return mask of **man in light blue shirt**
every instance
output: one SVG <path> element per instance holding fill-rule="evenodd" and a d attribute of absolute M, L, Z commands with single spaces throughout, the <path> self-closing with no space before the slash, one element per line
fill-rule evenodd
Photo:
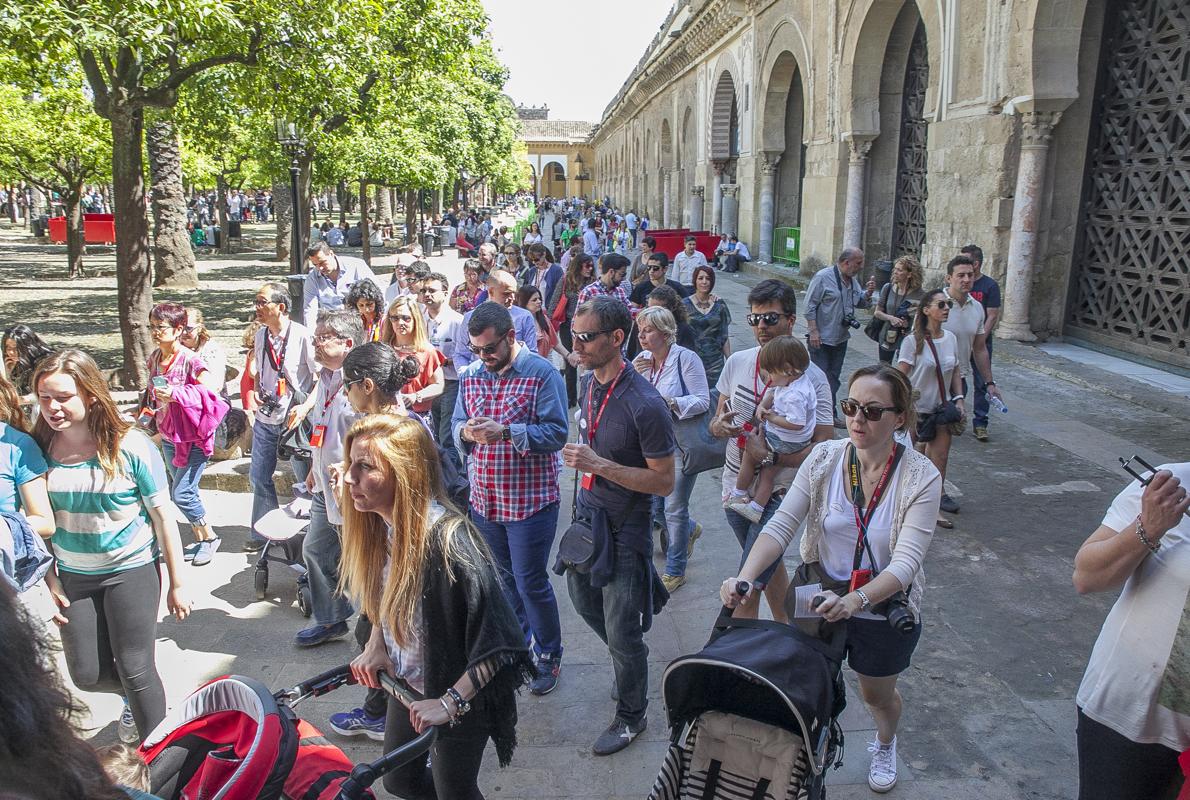
<path fill-rule="evenodd" d="M 345 298 L 354 284 L 363 279 L 368 279 L 376 283 L 376 276 L 362 259 L 345 256 L 337 256 L 327 241 L 313 244 L 307 251 L 307 258 L 312 267 L 304 279 L 303 306 L 303 320 L 315 321 L 319 311 L 342 308 Z"/>
<path fill-rule="evenodd" d="M 810 358 L 828 377 L 834 407 L 851 330 L 860 328 L 854 312 L 858 308 L 869 308 L 875 285 L 874 280 L 869 280 L 865 289 L 855 277 L 863 270 L 865 255 L 859 248 L 846 248 L 841 253 L 836 264 L 819 270 L 811 280 L 807 290 L 805 316 L 809 332 L 807 336 Z M 836 421 L 836 427 L 843 427 L 840 421 Z"/>

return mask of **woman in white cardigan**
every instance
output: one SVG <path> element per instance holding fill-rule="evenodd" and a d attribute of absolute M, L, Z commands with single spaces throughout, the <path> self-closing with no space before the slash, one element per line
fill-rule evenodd
<path fill-rule="evenodd" d="M 804 520 L 807 524 L 799 546 L 803 562 L 816 568 L 829 583 L 850 583 L 859 531 L 855 516 L 866 515 L 870 554 L 865 552 L 859 568 L 873 573 L 871 581 L 850 591 L 822 591 L 825 601 L 815 609 L 826 621 L 847 625 L 846 660 L 858 676 L 861 693 L 877 724 L 877 740 L 868 747 L 873 754 L 868 783 L 875 792 L 887 792 L 896 784 L 896 732 L 903 705 L 895 682 L 908 665 L 921 633 L 922 563 L 933 534 L 942 490 L 941 474 L 926 456 L 897 444 L 893 434 L 913 427 L 912 390 L 904 374 L 881 363 L 857 370 L 851 377 L 848 397 L 841 402 L 850 438 L 819 443 L 806 459 L 782 504 L 755 543 L 739 575 L 725 581 L 720 591 L 724 604 L 734 608 L 743 599 L 735 589 L 740 581 L 751 582 L 786 551 Z M 871 608 L 904 590 L 915 622 L 911 633 L 901 634 Z M 853 501 L 850 467 L 854 451 L 864 498 L 858 513 Z"/>

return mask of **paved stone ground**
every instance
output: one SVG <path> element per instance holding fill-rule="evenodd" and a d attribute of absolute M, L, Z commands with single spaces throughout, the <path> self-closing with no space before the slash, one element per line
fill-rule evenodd
<path fill-rule="evenodd" d="M 952 494 L 963 504 L 952 531 L 938 530 L 926 565 L 925 634 L 901 685 L 906 705 L 900 736 L 901 782 L 890 796 L 928 800 L 996 800 L 1072 798 L 1076 783 L 1073 698 L 1092 643 L 1114 596 L 1079 597 L 1069 583 L 1074 553 L 1126 479 L 1114 459 L 1138 452 L 1155 464 L 1184 458 L 1190 431 L 1187 400 L 1029 348 L 1013 348 L 1002 360 L 998 343 L 996 369 L 1011 413 L 994 418 L 987 445 L 966 436 L 951 451 Z M 556 581 L 566 646 L 561 685 L 547 698 L 521 697 L 520 747 L 510 768 L 500 771 L 490 753 L 480 784 L 488 798 L 645 798 L 656 775 L 668 737 L 659 690 L 662 670 L 672 658 L 701 648 L 716 613 L 718 581 L 734 572 L 739 553 L 718 505 L 718 473 L 702 477 L 692 508 L 706 530 L 689 565 L 689 583 L 677 592 L 650 632 L 650 726 L 640 740 L 618 756 L 600 759 L 590 755 L 590 744 L 615 713 L 607 692 L 612 678 L 606 650 L 576 617 L 562 581 Z M 159 628 L 158 659 L 171 703 L 177 703 L 201 680 L 230 671 L 255 677 L 278 689 L 353 657 L 354 646 L 345 641 L 308 651 L 293 647 L 292 636 L 302 625 L 290 577 L 275 572 L 268 600 L 253 601 L 251 560 L 237 551 L 247 532 L 248 495 L 212 491 L 203 493 L 225 546 L 209 568 L 186 568 L 196 612 L 183 624 L 165 620 Z M 0 322 L 33 321 L 57 342 L 76 342 L 105 354 L 118 353 L 111 277 L 65 283 L 51 250 L 22 243 L 0 229 Z M 202 304 L 218 311 L 216 327 L 231 343 L 250 292 L 264 276 L 284 273 L 282 266 L 247 255 L 203 261 Z M 855 693 L 854 676 L 847 672 L 851 702 L 843 718 L 848 744 L 843 768 L 829 776 L 831 800 L 873 797 L 865 782 L 872 722 Z M 81 694 L 91 711 L 86 733 L 97 742 L 112 741 L 120 702 L 112 696 Z M 745 293 L 756 278 L 745 276 L 718 286 L 738 317 L 732 331 L 736 348 L 750 345 L 750 332 L 742 320 Z M 303 715 L 321 727 L 330 713 L 360 703 L 363 691 L 351 686 L 303 707 Z M 847 363 L 849 370 L 874 360 L 872 343 L 855 336 Z M 379 746 L 363 739 L 341 742 L 354 759 L 376 757 Z M 458 275 L 452 256 L 438 262 Z"/>

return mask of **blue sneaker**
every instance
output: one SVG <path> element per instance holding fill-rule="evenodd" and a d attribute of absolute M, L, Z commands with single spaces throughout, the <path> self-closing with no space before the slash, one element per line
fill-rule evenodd
<path fill-rule="evenodd" d="M 133 745 L 139 744 L 140 738 L 137 726 L 129 705 L 125 698 L 121 715 L 118 722 L 117 729 L 118 737 L 122 743 Z"/>
<path fill-rule="evenodd" d="M 348 712 L 344 712 L 331 715 L 329 719 L 330 727 L 337 733 L 344 736 L 364 735 L 371 739 L 378 741 L 383 741 L 385 733 L 385 724 L 386 720 L 384 715 L 375 718 L 367 716 L 363 708 L 356 708 Z"/>
<path fill-rule="evenodd" d="M 558 683 L 560 672 L 560 656 L 541 656 L 536 660 L 537 676 L 531 680 L 529 688 L 531 693 L 538 696 L 543 696 L 553 691 Z"/>
<path fill-rule="evenodd" d="M 346 636 L 349 631 L 346 621 L 328 625 L 316 625 L 299 631 L 295 638 L 295 645 L 302 647 L 313 647 Z"/>

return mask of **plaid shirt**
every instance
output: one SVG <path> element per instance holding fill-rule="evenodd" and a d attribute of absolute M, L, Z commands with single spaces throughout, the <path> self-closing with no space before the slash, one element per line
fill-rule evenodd
<path fill-rule="evenodd" d="M 467 453 L 471 508 L 486 519 L 495 522 L 522 521 L 560 498 L 558 453 L 566 442 L 568 431 L 565 388 L 561 375 L 550 362 L 522 344 L 518 354 L 505 372 L 495 375 L 477 360 L 460 373 L 459 397 L 452 419 L 452 429 L 461 452 Z M 487 417 L 510 428 L 511 440 L 485 444 L 463 442 L 460 434 L 462 426 L 472 417 Z"/>
<path fill-rule="evenodd" d="M 585 302 L 596 297 L 603 296 L 610 296 L 623 302 L 626 307 L 630 307 L 628 293 L 624 288 L 622 283 L 609 290 L 601 280 L 596 280 L 582 289 L 579 293 L 577 303 L 580 305 Z"/>

